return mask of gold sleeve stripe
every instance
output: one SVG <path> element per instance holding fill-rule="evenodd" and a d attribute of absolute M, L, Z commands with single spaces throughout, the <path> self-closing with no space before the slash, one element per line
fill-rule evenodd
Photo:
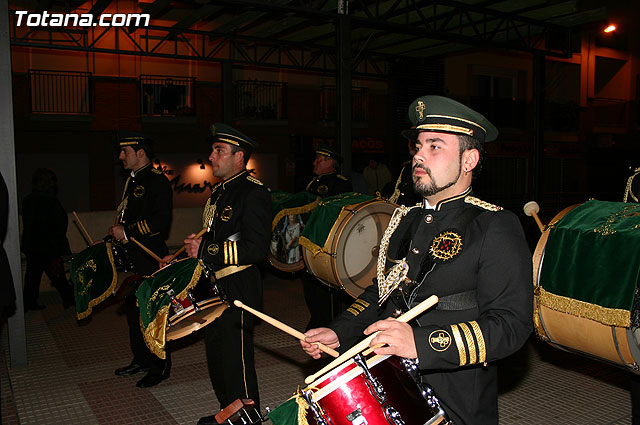
<path fill-rule="evenodd" d="M 357 299 L 353 302 L 356 303 L 358 303 L 362 305 L 364 308 L 369 307 L 370 303 L 367 302 L 361 299 Z"/>
<path fill-rule="evenodd" d="M 136 222 L 137 227 L 140 234 L 144 234 L 144 231 L 143 230 L 140 222 Z"/>
<path fill-rule="evenodd" d="M 236 265 L 239 263 L 238 254 L 237 245 L 237 241 L 234 241 L 233 244 L 234 256 L 234 260 L 233 264 L 237 264 Z"/>
<path fill-rule="evenodd" d="M 229 258 L 228 245 L 228 241 L 226 241 L 223 243 L 224 253 L 224 264 L 229 264 Z"/>
<path fill-rule="evenodd" d="M 479 357 L 478 362 L 483 364 L 486 360 L 486 347 L 484 338 L 480 327 L 476 321 L 469 321 L 470 325 L 471 325 L 475 335 L 477 341 L 479 353 Z"/>
<path fill-rule="evenodd" d="M 359 314 L 359 312 L 350 307 L 346 310 L 351 313 L 355 316 L 358 316 Z"/>
<path fill-rule="evenodd" d="M 364 307 L 359 304 L 354 302 L 350 307 L 359 310 L 361 312 L 365 310 L 365 307 Z"/>
<path fill-rule="evenodd" d="M 477 360 L 477 355 L 475 342 L 472 334 L 469 328 L 466 323 L 458 323 L 463 332 L 466 340 L 469 351 L 469 364 L 475 364 Z"/>
<path fill-rule="evenodd" d="M 146 220 L 144 220 L 144 225 L 146 229 L 146 231 L 147 233 L 151 233 L 151 231 Z"/>
<path fill-rule="evenodd" d="M 452 332 L 458 349 L 459 354 L 460 366 L 466 365 L 466 351 L 462 337 L 458 326 L 454 324 L 455 325 L 451 325 Z"/>

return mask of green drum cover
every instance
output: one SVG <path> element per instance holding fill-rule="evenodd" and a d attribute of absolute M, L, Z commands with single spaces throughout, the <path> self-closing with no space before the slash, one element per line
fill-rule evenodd
<path fill-rule="evenodd" d="M 606 324 L 621 325 L 617 323 L 609 323 L 605 316 L 610 313 L 610 309 L 631 311 L 635 292 L 640 276 L 640 204 L 631 204 L 591 200 L 571 210 L 550 230 L 549 237 L 545 247 L 543 262 L 538 283 L 546 293 L 602 307 L 597 314 L 581 315 Z"/>

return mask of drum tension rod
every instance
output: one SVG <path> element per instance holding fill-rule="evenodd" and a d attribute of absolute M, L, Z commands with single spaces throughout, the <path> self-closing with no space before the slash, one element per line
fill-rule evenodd
<path fill-rule="evenodd" d="M 386 393 L 383 387 L 376 377 L 371 373 L 366 363 L 364 356 L 359 352 L 353 359 L 356 364 L 362 369 L 365 377 L 365 381 L 370 392 L 378 401 L 381 405 L 382 404 L 386 403 L 387 399 Z"/>
<path fill-rule="evenodd" d="M 313 399 L 312 394 L 310 390 L 302 390 L 300 391 L 301 395 L 307 403 L 311 409 L 314 417 L 318 425 L 332 425 L 324 416 L 321 412 L 320 408 Z"/>

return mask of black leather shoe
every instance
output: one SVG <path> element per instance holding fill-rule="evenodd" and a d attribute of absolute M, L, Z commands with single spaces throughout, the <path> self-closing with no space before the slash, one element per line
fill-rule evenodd
<path fill-rule="evenodd" d="M 154 386 L 158 384 L 169 377 L 168 373 L 165 374 L 149 373 L 146 376 L 139 380 L 136 384 L 137 387 L 142 388 L 150 387 Z"/>
<path fill-rule="evenodd" d="M 197 425 L 219 425 L 216 419 L 215 420 L 215 415 L 210 415 L 212 416 L 207 416 L 200 418 L 198 422 L 197 421 Z"/>
<path fill-rule="evenodd" d="M 115 370 L 115 375 L 120 376 L 128 376 L 136 374 L 142 372 L 146 372 L 150 369 L 148 368 L 133 362 L 127 366 L 119 368 Z"/>

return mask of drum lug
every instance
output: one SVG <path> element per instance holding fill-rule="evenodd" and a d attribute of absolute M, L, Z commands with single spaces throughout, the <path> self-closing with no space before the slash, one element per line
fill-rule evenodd
<path fill-rule="evenodd" d="M 171 302 L 171 306 L 172 305 L 176 314 L 179 315 L 184 311 L 184 307 L 183 306 L 175 297 L 175 293 L 173 289 L 169 289 L 166 293 L 170 298 Z"/>
<path fill-rule="evenodd" d="M 442 425 L 450 424 L 448 417 L 446 413 L 441 406 L 439 401 L 432 388 L 428 385 L 421 382 L 420 381 L 419 386 L 421 390 L 423 398 L 427 401 L 427 403 L 433 411 L 437 412 L 436 417 L 440 416 L 446 420 Z"/>
<path fill-rule="evenodd" d="M 405 369 L 414 379 L 415 380 L 417 380 L 418 372 L 418 360 L 416 359 L 401 358 L 401 362 L 403 365 Z"/>
<path fill-rule="evenodd" d="M 386 392 L 381 384 L 378 380 L 370 371 L 362 354 L 359 354 L 354 357 L 354 361 L 363 371 L 365 381 L 370 392 L 378 401 L 380 404 L 384 404 L 387 400 Z"/>
<path fill-rule="evenodd" d="M 389 405 L 384 405 L 383 408 L 384 413 L 385 417 L 389 423 L 389 424 L 394 425 L 405 425 L 405 423 L 402 418 L 400 414 L 393 406 Z"/>
<path fill-rule="evenodd" d="M 187 297 L 193 306 L 195 312 L 199 312 L 201 310 L 197 304 L 196 299 L 190 289 L 188 292 L 187 290 Z"/>
<path fill-rule="evenodd" d="M 312 394 L 310 390 L 306 391 L 300 391 L 301 395 L 307 403 L 311 410 L 314 417 L 316 421 L 317 425 L 333 425 L 330 418 L 325 417 L 322 413 L 320 407 L 313 401 Z"/>

